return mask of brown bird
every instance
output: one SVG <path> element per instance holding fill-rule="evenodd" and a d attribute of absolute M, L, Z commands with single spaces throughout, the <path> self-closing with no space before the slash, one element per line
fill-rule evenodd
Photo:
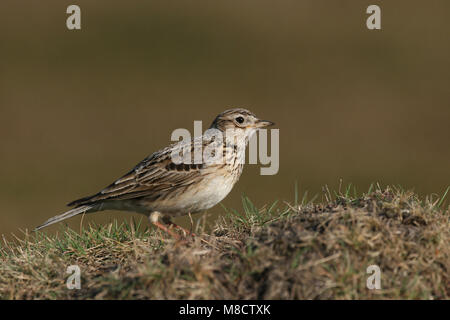
<path fill-rule="evenodd" d="M 171 222 L 171 218 L 198 212 L 209 209 L 221 201 L 226 197 L 240 177 L 242 172 L 245 158 L 245 149 L 252 134 L 258 129 L 273 125 L 272 122 L 258 119 L 252 112 L 241 108 L 235 108 L 220 113 L 203 136 L 194 138 L 187 142 L 179 142 L 156 152 L 147 157 L 126 174 L 96 194 L 76 200 L 67 205 L 75 208 L 51 218 L 35 229 L 35 231 L 79 214 L 96 212 L 104 210 L 121 210 L 141 213 L 149 217 L 151 224 L 177 237 L 166 225 L 180 227 Z M 200 161 L 195 161 L 197 155 L 194 153 L 198 151 L 202 152 Z M 159 223 L 159 217 L 165 224 Z"/>

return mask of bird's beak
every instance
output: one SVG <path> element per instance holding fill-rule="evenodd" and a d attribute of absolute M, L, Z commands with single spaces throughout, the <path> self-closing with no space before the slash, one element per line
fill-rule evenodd
<path fill-rule="evenodd" d="M 275 123 L 270 121 L 264 120 L 258 120 L 256 123 L 256 128 L 262 128 L 274 125 Z"/>

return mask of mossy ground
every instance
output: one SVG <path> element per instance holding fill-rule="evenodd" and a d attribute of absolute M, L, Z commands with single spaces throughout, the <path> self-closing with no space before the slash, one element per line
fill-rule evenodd
<path fill-rule="evenodd" d="M 198 225 L 195 237 L 176 241 L 151 228 L 145 228 L 135 223 L 84 227 L 81 233 L 66 228 L 58 235 L 49 237 L 44 233 L 31 234 L 11 242 L 4 241 L 0 249 L 0 298 L 5 299 L 450 299 L 450 207 L 445 207 L 444 198 L 430 197 L 421 200 L 415 193 L 388 187 L 383 189 L 377 187 L 360 196 L 350 196 L 349 189 L 332 193 L 325 187 L 323 203 L 299 201 L 256 208 L 247 198 L 243 198 L 243 210 L 227 211 L 212 230 L 206 232 Z M 66 286 L 68 265 L 78 265 L 81 270 L 81 290 L 69 290 Z M 369 274 L 365 271 L 369 265 L 378 265 L 381 271 L 381 290 L 370 290 L 365 286 Z"/>

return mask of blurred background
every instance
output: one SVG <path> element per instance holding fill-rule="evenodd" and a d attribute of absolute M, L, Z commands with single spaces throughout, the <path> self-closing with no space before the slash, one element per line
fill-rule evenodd
<path fill-rule="evenodd" d="M 202 120 L 207 127 L 217 114 L 231 106 L 246 107 L 262 118 L 274 121 L 280 130 L 280 170 L 276 176 L 260 176 L 258 165 L 247 165 L 240 181 L 223 203 L 228 207 L 241 208 L 241 194 L 247 194 L 258 207 L 278 199 L 294 201 L 294 181 L 298 181 L 300 197 L 307 189 L 310 195 L 320 194 L 323 184 L 337 189 L 341 177 L 345 184 L 352 182 L 361 193 L 372 183 L 401 185 L 422 195 L 441 194 L 450 183 L 450 42 L 449 1 L 360 1 L 274 0 L 223 1 L 114 1 L 61 0 L 29 1 L 1 0 L 0 21 L 0 234 L 20 234 L 19 229 L 31 229 L 48 218 L 65 210 L 66 202 L 97 192 L 125 173 L 146 156 L 169 143 L 172 131 L 177 128 L 193 129 L 193 120 Z M 382 12 L 382 31 L 371 31 L 366 28 L 366 7 L 371 4 L 380 4 Z M 82 14 L 82 31 L 69 31 L 66 27 L 66 7 L 71 4 L 80 5 Z M 128 219 L 133 215 L 114 212 L 85 216 L 84 223 Z M 211 222 L 225 211 L 220 205 L 208 211 Z M 79 216 L 67 222 L 78 231 L 80 221 Z"/>

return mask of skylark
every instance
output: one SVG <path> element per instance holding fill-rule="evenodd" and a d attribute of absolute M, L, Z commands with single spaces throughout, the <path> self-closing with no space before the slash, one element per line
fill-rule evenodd
<path fill-rule="evenodd" d="M 75 208 L 51 218 L 35 229 L 35 231 L 79 214 L 96 212 L 104 210 L 118 210 L 142 213 L 149 217 L 151 224 L 176 237 L 169 226 L 180 227 L 171 222 L 171 218 L 198 212 L 209 209 L 221 201 L 226 197 L 240 177 L 242 172 L 245 158 L 245 149 L 250 138 L 257 129 L 273 125 L 272 122 L 258 119 L 252 112 L 241 108 L 235 108 L 223 112 L 218 115 L 204 135 L 194 138 L 187 142 L 179 142 L 153 153 L 142 161 L 126 174 L 96 194 L 76 200 L 67 205 Z M 199 150 L 202 152 L 199 160 L 198 154 L 193 154 Z M 219 139 L 222 133 L 225 138 Z"/>

